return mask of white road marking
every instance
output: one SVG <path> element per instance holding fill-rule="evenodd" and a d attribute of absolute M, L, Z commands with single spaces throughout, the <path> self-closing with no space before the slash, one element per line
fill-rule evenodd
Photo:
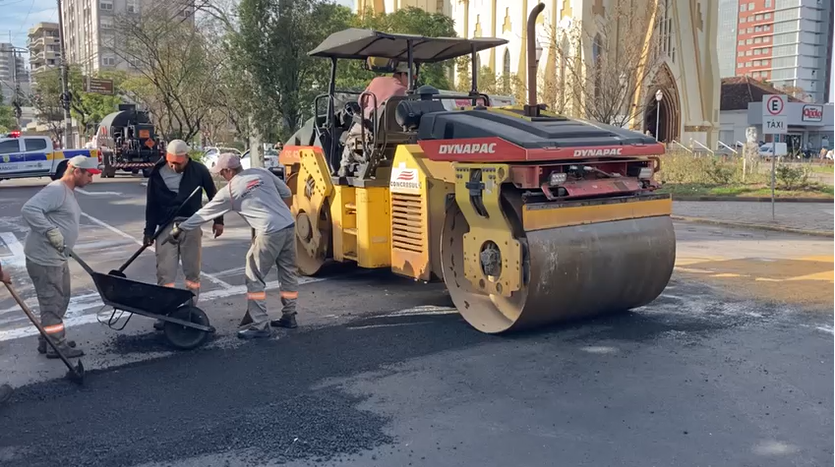
<path fill-rule="evenodd" d="M 660 296 L 662 297 L 674 299 L 679 300 L 684 300 L 684 298 L 677 295 L 662 293 Z"/>
<path fill-rule="evenodd" d="M 123 231 L 109 224 L 86 213 L 82 212 L 81 214 L 96 224 L 101 226 L 117 234 L 118 235 L 128 239 L 140 246 L 142 246 L 142 241 Z M 234 286 L 218 278 L 211 274 L 201 271 L 201 276 L 204 276 L 212 282 L 228 290 Z M 146 249 L 155 252 L 155 247 L 152 245 Z"/>
<path fill-rule="evenodd" d="M 64 321 L 65 326 L 70 328 L 97 322 L 98 313 L 80 315 L 82 311 L 104 306 L 97 293 L 92 300 L 90 295 L 81 296 L 86 300 L 77 300 L 67 312 L 67 317 Z M 216 300 L 246 293 L 246 286 L 242 285 L 207 292 L 200 295 L 198 305 L 207 300 Z M 30 324 L 24 327 L 0 331 L 0 342 L 35 335 L 39 332 Z M 324 281 L 329 278 L 322 278 L 300 277 L 298 281 L 299 285 Z M 278 288 L 278 281 L 271 281 L 266 284 L 266 290 L 274 290 Z M 113 310 L 108 310 L 108 317 Z"/>
<path fill-rule="evenodd" d="M 589 353 L 600 354 L 607 354 L 619 352 L 617 348 L 608 346 L 587 346 L 581 348 L 581 350 Z"/>
<path fill-rule="evenodd" d="M 346 328 L 349 330 L 359 330 L 377 328 L 395 327 L 416 325 L 427 324 L 434 324 L 428 321 L 424 321 L 422 322 L 396 323 L 385 324 L 381 324 L 358 326 L 353 326 Z"/>
<path fill-rule="evenodd" d="M 816 329 L 823 332 L 830 334 L 835 335 L 835 331 L 832 327 L 826 326 L 817 326 Z"/>
<path fill-rule="evenodd" d="M 424 315 L 452 314 L 458 312 L 455 308 L 430 305 L 425 305 L 397 311 L 383 315 L 379 315 L 376 317 L 396 317 L 401 316 Z"/>
<path fill-rule="evenodd" d="M 0 232 L 0 238 L 10 251 L 12 255 L 11 259 L 3 258 L 3 263 L 5 264 L 9 263 L 15 266 L 25 266 L 25 257 L 22 245 L 20 243 L 14 233 L 10 232 Z"/>
<path fill-rule="evenodd" d="M 122 196 L 122 192 L 102 191 L 88 191 L 80 188 L 76 188 L 75 191 L 82 194 L 89 196 Z"/>

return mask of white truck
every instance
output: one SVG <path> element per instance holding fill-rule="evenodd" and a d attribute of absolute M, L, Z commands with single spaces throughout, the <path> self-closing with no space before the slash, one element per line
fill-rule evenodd
<path fill-rule="evenodd" d="M 66 169 L 66 164 L 69 159 L 78 155 L 97 158 L 100 165 L 101 162 L 98 151 L 94 149 L 57 150 L 53 146 L 52 141 L 49 137 L 41 136 L 23 136 L 18 132 L 13 132 L 8 134 L 0 136 L 0 181 L 8 179 L 50 177 L 53 181 L 60 178 Z"/>

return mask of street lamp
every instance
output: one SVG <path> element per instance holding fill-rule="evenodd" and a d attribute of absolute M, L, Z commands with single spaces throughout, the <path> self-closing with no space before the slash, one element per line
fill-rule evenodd
<path fill-rule="evenodd" d="M 656 141 L 659 141 L 659 134 L 660 112 L 660 108 L 661 102 L 663 98 L 663 93 L 660 89 L 655 92 L 655 98 L 657 102 L 656 115 L 656 128 L 655 133 Z"/>
<path fill-rule="evenodd" d="M 543 51 L 540 41 L 536 37 L 535 42 L 535 55 L 536 63 L 538 64 L 542 55 Z"/>

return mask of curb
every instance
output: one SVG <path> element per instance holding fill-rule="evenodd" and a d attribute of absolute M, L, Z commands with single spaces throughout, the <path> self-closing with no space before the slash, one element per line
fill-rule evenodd
<path fill-rule="evenodd" d="M 810 230 L 793 228 L 776 225 L 747 223 L 730 221 L 726 221 L 707 218 L 685 216 L 671 215 L 671 219 L 680 221 L 698 223 L 726 226 L 730 227 L 745 228 L 791 233 L 830 238 L 834 236 L 833 231 Z"/>
<path fill-rule="evenodd" d="M 739 202 L 771 202 L 771 197 L 731 197 L 709 196 L 673 196 L 672 201 L 689 201 L 687 202 L 700 201 Z M 826 203 L 831 204 L 835 202 L 835 198 L 775 198 L 775 203 Z"/>

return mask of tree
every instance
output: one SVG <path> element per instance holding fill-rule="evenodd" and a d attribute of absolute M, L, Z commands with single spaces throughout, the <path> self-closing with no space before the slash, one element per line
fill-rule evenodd
<path fill-rule="evenodd" d="M 6 133 L 13 129 L 17 128 L 17 123 L 13 113 L 13 108 L 10 106 L 4 105 L 3 95 L 0 92 L 0 133 Z"/>
<path fill-rule="evenodd" d="M 136 100 L 145 105 L 153 116 L 158 131 L 168 139 L 178 138 L 188 141 L 198 134 L 208 112 L 215 86 L 220 57 L 211 56 L 209 45 L 201 33 L 199 24 L 192 24 L 182 18 L 178 21 L 172 18 L 170 9 L 158 8 L 144 13 L 140 18 L 130 17 L 119 18 L 116 23 L 121 37 L 113 46 L 113 52 L 137 70 L 139 75 L 123 82 L 124 90 Z"/>
<path fill-rule="evenodd" d="M 557 81 L 562 83 L 549 92 L 557 108 L 562 107 L 577 116 L 604 123 L 623 127 L 643 113 L 645 109 L 643 94 L 648 91 L 659 65 L 663 62 L 659 36 L 645 44 L 643 39 L 652 25 L 654 2 L 648 2 L 645 8 L 637 9 L 628 0 L 614 0 L 596 19 L 589 23 L 575 22 L 568 27 L 549 31 L 549 40 L 556 57 Z M 547 76 L 548 81 L 553 82 L 553 77 Z M 561 94 L 565 101 L 558 99 Z"/>
<path fill-rule="evenodd" d="M 250 103 L 253 110 L 254 122 L 268 138 L 276 134 L 284 138 L 293 133 L 305 118 L 311 116 L 314 97 L 327 89 L 329 64 L 327 60 L 308 56 L 308 52 L 314 48 L 332 33 L 349 27 L 354 16 L 349 8 L 319 0 L 242 0 L 239 7 L 240 31 L 234 42 L 238 63 L 252 86 Z"/>
<path fill-rule="evenodd" d="M 105 116 L 117 110 L 119 104 L 123 101 L 120 91 L 121 85 L 125 78 L 125 74 L 121 72 L 102 72 L 93 77 L 112 79 L 114 84 L 114 95 L 107 95 L 85 92 L 84 76 L 79 66 L 71 66 L 68 72 L 69 80 L 69 88 L 71 96 L 70 107 L 71 116 L 78 122 L 79 132 L 84 139 L 95 134 L 97 124 Z M 63 110 L 60 105 L 60 98 L 62 91 L 62 87 L 60 79 L 60 68 L 51 68 L 37 73 L 35 77 L 36 83 L 32 99 L 37 115 L 37 119 L 48 126 L 56 138 L 60 136 L 64 124 Z"/>

